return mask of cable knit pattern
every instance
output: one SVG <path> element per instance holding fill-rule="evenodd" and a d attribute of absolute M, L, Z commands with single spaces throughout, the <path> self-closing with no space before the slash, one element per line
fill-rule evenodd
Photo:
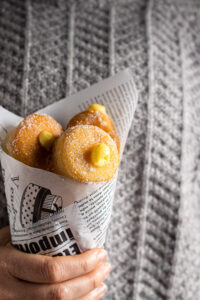
<path fill-rule="evenodd" d="M 101 80 L 127 67 L 132 68 L 139 94 L 139 101 L 124 153 L 119 174 L 112 219 L 108 232 L 106 244 L 113 270 L 107 282 L 108 292 L 104 299 L 111 300 L 200 300 L 200 294 L 200 206 L 199 198 L 200 190 L 200 125 L 199 121 L 200 107 L 199 103 L 200 91 L 200 41 L 199 37 L 200 27 L 200 5 L 198 0 L 90 0 L 86 1 L 76 0 L 0 0 L 0 100 L 2 105 L 8 109 L 23 116 Z M 0 228 L 8 223 L 2 180 L 0 186 Z"/>
<path fill-rule="evenodd" d="M 200 188 L 200 167 L 199 163 L 200 153 L 200 124 L 199 120 L 200 112 L 200 55 L 199 51 L 200 47 L 200 42 L 198 36 L 200 25 L 200 11 L 197 9 L 200 8 L 199 2 L 190 12 L 183 10 L 182 17 L 182 25 L 180 33 L 181 46 L 183 69 L 184 103 L 184 132 L 182 162 L 182 193 L 181 191 L 182 200 L 180 212 L 180 222 L 179 234 L 175 264 L 174 269 L 174 281 L 172 282 L 171 299 L 184 300 L 199 300 L 200 298 L 200 236 L 200 204 L 199 200 Z"/>
<path fill-rule="evenodd" d="M 8 109 L 16 113 L 20 113 L 21 109 L 22 83 L 23 79 L 23 61 L 25 53 L 25 33 L 26 13 L 26 9 L 24 1 L 19 0 L 17 5 L 15 1 L 1 1 L 0 4 L 0 103 Z M 8 220 L 6 207 L 6 203 L 3 184 L 2 176 L 0 176 L 0 226 L 8 224 Z"/>
<path fill-rule="evenodd" d="M 83 3 L 76 5 L 75 12 L 75 19 L 76 19 L 74 31 L 74 44 L 73 49 L 74 53 L 73 68 L 73 91 L 77 91 L 87 87 L 90 85 L 95 83 L 109 76 L 109 12 L 110 14 L 109 6 L 99 6 L 97 1 L 93 1 L 91 4 Z"/>
<path fill-rule="evenodd" d="M 21 109 L 22 79 L 23 77 L 23 64 L 25 52 L 25 35 L 26 13 L 26 8 L 24 0 L 20 0 L 16 3 L 15 1 L 1 1 L 0 6 L 0 49 L 1 53 L 0 58 L 1 65 L 0 72 L 0 94 L 1 104 L 5 106 L 9 109 L 16 113 L 19 113 Z"/>
<path fill-rule="evenodd" d="M 68 51 L 67 53 L 68 24 L 69 20 L 68 13 L 68 8 L 66 4 L 61 1 L 52 1 L 28 0 L 27 9 L 29 14 L 29 18 L 26 25 L 29 26 L 29 33 L 27 37 L 27 51 L 29 51 L 29 58 L 25 67 L 27 71 L 27 76 L 28 88 L 25 108 L 25 112 L 29 113 L 39 109 L 47 104 L 47 98 L 49 103 L 54 102 L 64 97 L 65 93 L 67 73 L 66 72 Z"/>
<path fill-rule="evenodd" d="M 148 15 L 150 58 L 151 66 L 149 75 L 151 88 L 149 103 L 149 141 L 147 151 L 147 166 L 145 175 L 146 179 L 145 184 L 145 210 L 141 233 L 142 237 L 141 248 L 142 254 L 141 263 L 138 276 L 138 283 L 136 299 L 166 299 L 166 295 L 169 288 L 177 228 L 178 218 L 178 211 L 180 203 L 180 184 L 181 178 L 180 167 L 182 132 L 182 106 L 181 63 L 179 36 L 178 18 L 176 18 L 177 8 L 171 1 L 152 1 Z"/>
<path fill-rule="evenodd" d="M 125 149 L 123 158 L 121 163 L 114 205 L 114 209 L 112 221 L 109 229 L 106 246 L 109 250 L 111 263 L 113 268 L 112 274 L 108 280 L 109 287 L 108 294 L 106 299 L 132 299 L 133 295 L 134 274 L 136 269 L 137 259 L 136 260 L 138 238 L 140 227 L 140 219 L 143 202 L 142 195 L 142 177 L 144 165 L 145 149 L 145 136 L 147 125 L 147 107 L 146 105 L 148 97 L 147 84 L 148 79 L 147 74 L 147 48 L 145 27 L 140 25 L 145 23 L 145 15 L 146 5 L 145 1 L 139 1 L 132 6 L 128 2 L 116 8 L 115 17 L 115 70 L 118 71 L 128 66 L 132 68 L 140 95 L 138 105 Z M 119 252 L 119 244 L 121 250 L 122 256 Z M 121 265 L 121 270 L 118 269 Z"/>

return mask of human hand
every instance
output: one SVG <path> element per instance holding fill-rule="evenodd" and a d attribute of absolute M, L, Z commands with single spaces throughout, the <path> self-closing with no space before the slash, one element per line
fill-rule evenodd
<path fill-rule="evenodd" d="M 96 300 L 101 298 L 106 292 L 106 288 L 103 282 L 106 279 L 110 272 L 110 265 L 106 261 L 106 252 L 102 249 L 95 249 L 87 251 L 80 255 L 60 257 L 51 257 L 40 255 L 23 253 L 11 246 L 10 242 L 10 234 L 9 227 L 6 227 L 0 230 L 0 300 L 33 300 L 37 299 L 42 300 Z"/>

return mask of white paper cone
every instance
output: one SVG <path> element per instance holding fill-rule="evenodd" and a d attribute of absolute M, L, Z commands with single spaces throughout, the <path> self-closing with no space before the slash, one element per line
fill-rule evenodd
<path fill-rule="evenodd" d="M 30 253 L 38 253 L 52 256 L 77 254 L 87 249 L 98 247 L 103 247 L 107 230 L 111 215 L 117 175 L 110 181 L 105 183 L 81 183 L 69 178 L 65 177 L 43 170 L 30 167 L 20 162 L 9 156 L 1 149 L 0 153 L 2 169 L 3 173 L 11 233 L 12 244 L 20 250 Z M 81 92 L 62 100 L 47 107 L 39 112 L 48 114 L 55 118 L 65 128 L 68 122 L 74 115 L 83 110 L 91 103 L 98 103 L 106 106 L 107 111 L 114 121 L 116 127 L 120 137 L 121 147 L 121 156 L 124 147 L 134 114 L 137 102 L 137 94 L 131 70 L 125 70 Z M 0 107 L 0 137 L 2 141 L 12 128 L 17 126 L 21 118 Z"/>

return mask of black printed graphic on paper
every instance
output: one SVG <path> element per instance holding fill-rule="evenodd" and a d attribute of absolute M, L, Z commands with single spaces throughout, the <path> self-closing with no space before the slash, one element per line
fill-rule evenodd
<path fill-rule="evenodd" d="M 20 215 L 20 220 L 22 227 L 29 228 L 35 223 L 41 220 L 46 219 L 61 211 L 63 203 L 62 202 L 62 198 L 61 196 L 53 195 L 52 194 L 50 190 L 41 186 L 37 185 L 33 183 L 30 183 L 25 189 L 22 196 L 21 200 Z"/>

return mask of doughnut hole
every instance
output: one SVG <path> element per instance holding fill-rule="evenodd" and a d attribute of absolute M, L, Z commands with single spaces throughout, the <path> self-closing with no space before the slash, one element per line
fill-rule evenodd
<path fill-rule="evenodd" d="M 59 174 L 70 177 L 79 181 L 86 182 L 95 182 L 108 181 L 113 177 L 117 170 L 119 163 L 119 155 L 118 150 L 116 144 L 110 136 L 110 135 L 100 128 L 96 126 L 90 125 L 78 125 L 73 127 L 69 127 L 56 141 L 54 145 L 53 153 L 54 171 Z M 99 143 L 103 143 L 109 147 L 110 151 L 110 159 L 107 164 L 101 167 L 96 167 L 92 164 L 91 157 L 91 153 L 94 146 Z"/>

